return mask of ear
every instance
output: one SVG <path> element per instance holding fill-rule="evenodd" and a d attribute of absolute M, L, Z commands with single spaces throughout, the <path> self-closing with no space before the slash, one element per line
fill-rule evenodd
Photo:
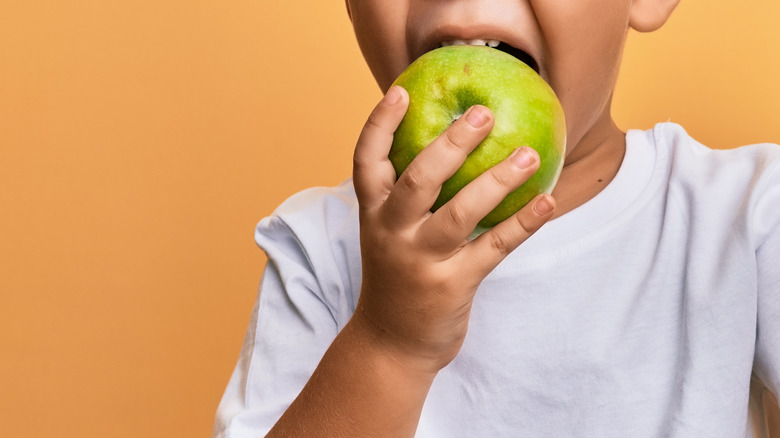
<path fill-rule="evenodd" d="M 630 27 L 640 32 L 651 32 L 656 30 L 664 25 L 678 4 L 680 0 L 633 0 L 630 9 L 629 23 Z"/>
<path fill-rule="evenodd" d="M 352 20 L 351 11 L 349 3 L 349 0 L 345 0 L 345 3 L 347 11 L 350 21 Z"/>

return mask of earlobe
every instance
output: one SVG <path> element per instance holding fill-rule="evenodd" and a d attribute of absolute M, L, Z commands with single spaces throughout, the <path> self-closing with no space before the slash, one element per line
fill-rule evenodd
<path fill-rule="evenodd" d="M 633 0 L 631 4 L 629 23 L 630 27 L 640 32 L 651 32 L 657 30 L 665 24 L 678 4 L 680 0 Z"/>

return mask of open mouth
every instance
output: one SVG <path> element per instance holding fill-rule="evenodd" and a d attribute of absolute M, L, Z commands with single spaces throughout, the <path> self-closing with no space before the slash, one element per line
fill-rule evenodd
<path fill-rule="evenodd" d="M 539 74 L 539 66 L 535 59 L 530 55 L 524 51 L 498 40 L 489 40 L 475 39 L 473 40 L 457 40 L 445 41 L 439 44 L 436 48 L 453 45 L 465 45 L 488 46 L 504 52 L 516 58 L 530 67 Z"/>

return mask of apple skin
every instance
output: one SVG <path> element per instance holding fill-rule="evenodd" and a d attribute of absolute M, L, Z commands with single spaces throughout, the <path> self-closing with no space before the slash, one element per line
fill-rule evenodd
<path fill-rule="evenodd" d="M 399 177 L 420 151 L 432 142 L 471 106 L 480 103 L 493 111 L 495 121 L 493 129 L 487 137 L 468 157 L 460 169 L 443 184 L 441 192 L 431 210 L 434 211 L 446 203 L 462 188 L 481 174 L 506 158 L 518 147 L 527 146 L 534 148 L 540 156 L 540 168 L 528 181 L 512 192 L 493 210 L 480 221 L 476 233 L 490 228 L 509 217 L 540 193 L 550 193 L 560 175 L 565 154 L 566 130 L 563 110 L 553 90 L 534 70 L 516 58 L 499 50 L 484 46 L 457 45 L 438 48 L 423 55 L 411 64 L 394 82 L 408 92 L 410 99 L 408 111 L 395 133 L 389 157 Z"/>

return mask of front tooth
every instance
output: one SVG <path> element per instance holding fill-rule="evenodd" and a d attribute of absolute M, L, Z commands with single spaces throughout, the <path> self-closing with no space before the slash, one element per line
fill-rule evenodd
<path fill-rule="evenodd" d="M 488 45 L 491 47 L 496 47 L 501 43 L 497 40 L 474 39 L 472 40 L 455 40 L 445 41 L 441 42 L 440 46 L 444 47 L 452 45 L 468 45 L 483 46 Z"/>

